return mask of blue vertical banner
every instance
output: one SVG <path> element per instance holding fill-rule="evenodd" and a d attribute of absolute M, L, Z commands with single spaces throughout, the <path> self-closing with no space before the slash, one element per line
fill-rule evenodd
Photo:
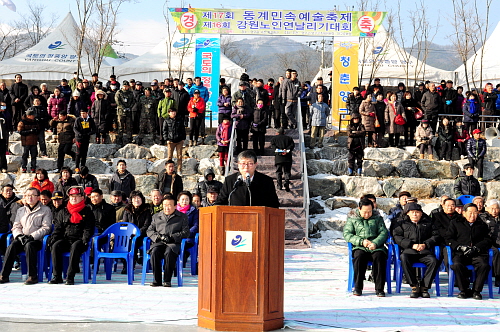
<path fill-rule="evenodd" d="M 210 37 L 208 38 L 196 38 L 195 61 L 195 77 L 200 77 L 203 84 L 209 91 L 209 99 L 206 103 L 206 116 L 205 120 L 210 120 L 209 111 L 211 111 L 212 120 L 217 124 L 218 118 L 218 108 L 217 103 L 219 91 L 220 67 L 220 37 Z"/>

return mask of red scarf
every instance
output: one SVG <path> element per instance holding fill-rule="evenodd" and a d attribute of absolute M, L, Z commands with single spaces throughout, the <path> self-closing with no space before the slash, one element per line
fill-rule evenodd
<path fill-rule="evenodd" d="M 183 213 L 186 214 L 190 208 L 190 205 L 189 204 L 183 207 L 178 204 L 177 204 L 176 208 L 178 211 Z"/>
<path fill-rule="evenodd" d="M 230 122 L 225 123 L 223 122 L 222 121 L 221 128 L 222 128 L 221 133 L 221 140 L 228 141 L 229 139 L 229 134 L 230 136 L 229 130 L 230 126 Z"/>
<path fill-rule="evenodd" d="M 73 205 L 70 203 L 67 204 L 67 208 L 69 212 L 71 215 L 70 222 L 74 224 L 78 224 L 83 218 L 80 213 L 83 209 L 85 206 L 85 200 L 82 200 L 80 203 Z"/>

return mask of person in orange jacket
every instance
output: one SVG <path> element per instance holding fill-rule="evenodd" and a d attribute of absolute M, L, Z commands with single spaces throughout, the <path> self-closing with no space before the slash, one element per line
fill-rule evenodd
<path fill-rule="evenodd" d="M 191 129 L 189 137 L 190 141 L 189 146 L 197 145 L 197 142 L 201 125 L 204 120 L 204 115 L 206 107 L 206 103 L 203 98 L 200 97 L 200 90 L 195 90 L 192 97 L 189 102 L 187 109 L 189 113 L 190 127 Z"/>
<path fill-rule="evenodd" d="M 54 189 L 54 184 L 49 179 L 47 171 L 44 169 L 40 168 L 36 170 L 34 179 L 31 183 L 29 187 L 38 189 L 41 192 L 45 190 L 47 190 L 51 192 L 49 193 L 53 193 Z"/>

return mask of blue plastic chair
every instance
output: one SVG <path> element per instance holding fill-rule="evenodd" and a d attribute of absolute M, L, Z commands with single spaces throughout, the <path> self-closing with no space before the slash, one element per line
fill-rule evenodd
<path fill-rule="evenodd" d="M 41 283 L 43 280 L 43 275 L 45 271 L 46 273 L 45 266 L 46 262 L 45 257 L 46 242 L 47 242 L 49 235 L 45 235 L 42 241 L 42 249 L 38 251 L 37 255 L 38 257 L 38 267 L 37 265 L 38 273 L 38 278 Z M 21 267 L 21 271 L 22 275 L 27 275 L 27 269 L 26 256 L 24 251 L 19 254 Z M 11 244 L 14 239 L 12 234 L 8 234 L 6 243 L 7 247 Z"/>
<path fill-rule="evenodd" d="M 122 222 L 111 225 L 101 235 L 94 237 L 93 245 L 94 247 L 94 265 L 92 283 L 96 283 L 97 274 L 100 258 L 104 258 L 104 262 L 106 275 L 106 280 L 111 280 L 112 268 L 113 259 L 120 258 L 125 259 L 127 264 L 127 276 L 128 284 L 132 285 L 134 280 L 133 269 L 134 251 L 136 239 L 140 234 L 140 229 L 135 225 L 131 223 Z M 113 240 L 114 242 L 112 251 L 110 251 L 110 242 L 112 233 L 114 237 Z M 99 245 L 99 239 L 107 238 L 106 243 Z"/>
<path fill-rule="evenodd" d="M 0 240 L 4 238 L 5 238 L 7 244 L 7 237 L 7 236 L 12 233 L 9 232 L 7 233 L 0 233 Z M 0 271 L 3 267 L 2 254 L 1 256 L 0 254 Z M 7 247 L 9 245 L 6 245 L 6 246 Z"/>
<path fill-rule="evenodd" d="M 90 249 L 91 251 L 92 241 L 90 241 L 91 244 L 88 245 L 88 247 L 81 256 L 82 264 L 83 283 L 87 284 L 89 282 L 89 278 L 91 274 L 90 267 Z M 66 278 L 67 276 L 66 274 L 69 263 L 70 252 L 64 252 L 63 255 L 63 277 Z M 53 263 L 51 258 L 47 274 L 47 279 L 51 281 L 53 269 Z"/>
<path fill-rule="evenodd" d="M 191 275 L 198 275 L 198 255 L 199 237 L 199 233 L 197 233 L 195 237 L 195 240 L 194 245 L 190 248 L 186 250 L 189 250 L 191 266 L 190 264 Z M 183 262 L 184 266 L 188 262 Z"/>
<path fill-rule="evenodd" d="M 401 289 L 403 276 L 403 272 L 401 260 L 400 255 L 401 255 L 399 245 L 395 244 L 394 245 L 395 256 L 396 262 L 396 271 L 397 269 L 396 277 L 396 293 L 401 293 Z M 439 270 L 438 270 L 434 279 L 436 296 L 440 296 L 439 274 Z M 422 276 L 424 275 L 427 268 L 425 264 L 417 262 L 419 263 L 413 263 L 412 267 L 421 269 Z M 439 261 L 440 254 L 440 250 L 439 246 L 435 246 L 435 256 Z"/>
<path fill-rule="evenodd" d="M 458 199 L 462 202 L 463 205 L 470 203 L 472 203 L 475 196 L 471 195 L 462 195 L 457 198 Z"/>
<path fill-rule="evenodd" d="M 450 246 L 446 246 L 446 249 L 448 257 L 448 261 L 450 265 L 448 274 L 449 272 L 448 296 L 451 297 L 453 296 L 455 279 L 455 273 L 451 267 L 452 263 L 452 259 L 451 250 Z M 492 268 L 490 269 L 487 280 L 489 292 L 489 297 L 493 299 L 493 293 L 492 272 Z M 471 280 L 475 280 L 475 270 L 473 265 L 466 265 L 468 270 L 472 271 L 472 276 Z M 492 267 L 492 263 L 494 251 L 491 248 L 489 251 L 489 264 L 491 268 Z"/>
<path fill-rule="evenodd" d="M 354 285 L 354 271 L 352 253 L 353 248 L 351 243 L 348 241 L 348 257 L 349 255 L 348 262 L 349 266 L 348 277 L 348 283 L 347 292 L 352 292 Z M 387 246 L 388 244 L 388 255 L 386 269 L 386 275 L 387 291 L 388 295 L 392 293 L 391 284 L 391 267 L 393 248 L 393 244 L 388 241 Z M 368 266 L 372 265 L 372 261 L 368 262 Z"/>
<path fill-rule="evenodd" d="M 146 281 L 146 275 L 150 268 L 150 260 L 151 256 L 148 252 L 150 248 L 151 243 L 151 239 L 147 236 L 143 241 L 143 246 L 144 250 L 142 270 L 141 285 L 145 285 Z M 186 239 L 182 239 L 180 252 L 177 258 L 176 269 L 177 279 L 178 283 L 178 287 L 183 287 L 183 259 L 186 242 Z M 164 264 L 164 259 L 162 259 L 162 264 Z"/>

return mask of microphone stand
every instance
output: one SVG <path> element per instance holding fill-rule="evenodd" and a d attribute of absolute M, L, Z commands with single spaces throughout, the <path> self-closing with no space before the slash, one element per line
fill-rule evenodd
<path fill-rule="evenodd" d="M 231 206 L 231 197 L 234 192 L 235 192 L 238 187 L 238 186 L 242 181 L 242 179 L 240 178 L 238 178 L 233 187 L 233 189 L 230 193 L 228 197 L 228 206 Z"/>

